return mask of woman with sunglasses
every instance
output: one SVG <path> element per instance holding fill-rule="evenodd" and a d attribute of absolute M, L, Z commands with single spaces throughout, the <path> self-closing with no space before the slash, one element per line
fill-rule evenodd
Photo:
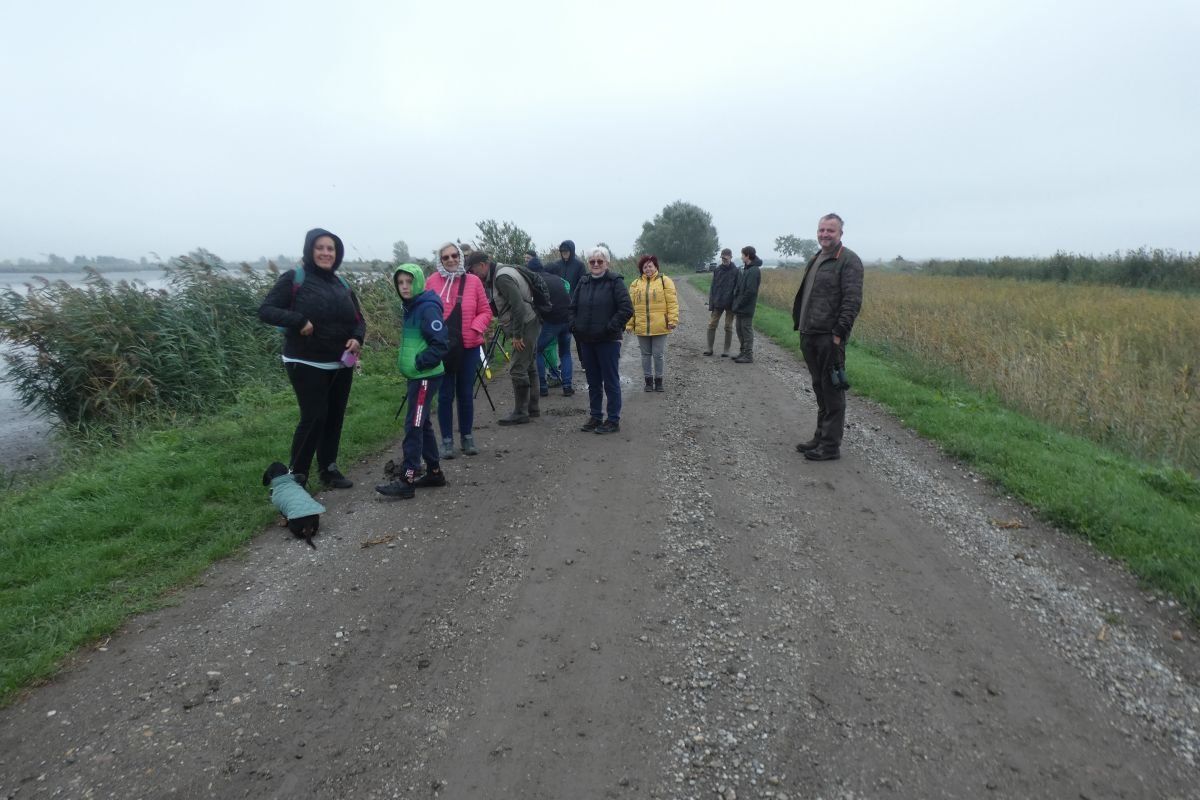
<path fill-rule="evenodd" d="M 580 280 L 571 297 L 570 328 L 575 337 L 578 353 L 588 381 L 590 419 L 580 430 L 602 434 L 618 432 L 622 401 L 619 371 L 620 350 L 625 327 L 635 312 L 623 276 L 609 269 L 611 257 L 606 247 L 599 245 L 587 251 L 588 271 Z M 604 420 L 603 400 L 607 395 L 607 420 Z"/>
<path fill-rule="evenodd" d="M 441 458 L 454 459 L 453 415 L 455 399 L 458 406 L 459 431 L 463 455 L 472 456 L 479 453 L 473 438 L 473 384 L 480 364 L 481 346 L 493 315 L 483 284 L 478 277 L 465 269 L 462 252 L 457 244 L 447 241 L 439 250 L 439 262 L 435 273 L 427 278 L 425 287 L 437 293 L 442 302 L 450 348 L 443 362 L 445 370 L 438 397 L 438 421 L 442 439 Z"/>

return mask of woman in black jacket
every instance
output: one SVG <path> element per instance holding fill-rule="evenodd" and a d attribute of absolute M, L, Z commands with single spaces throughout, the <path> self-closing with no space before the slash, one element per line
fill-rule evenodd
<path fill-rule="evenodd" d="M 260 306 L 258 315 L 261 320 L 284 330 L 283 362 L 300 407 L 300 418 L 293 436 L 289 468 L 301 485 L 305 483 L 315 453 L 321 482 L 330 488 L 350 488 L 353 484 L 339 470 L 336 463 L 342 426 L 358 355 L 365 333 L 365 323 L 358 300 L 349 284 L 336 273 L 344 258 L 344 246 L 339 237 L 319 227 L 306 233 L 301 267 L 282 273 Z"/>
<path fill-rule="evenodd" d="M 622 400 L 619 371 L 620 350 L 626 324 L 633 314 L 633 306 L 622 275 L 609 269 L 610 255 L 606 247 L 596 246 L 587 253 L 588 273 L 581 278 L 571 297 L 570 329 L 574 336 L 582 365 L 588 381 L 590 417 L 580 430 L 602 434 L 618 432 Z M 606 394 L 608 421 L 604 420 L 603 401 Z"/>

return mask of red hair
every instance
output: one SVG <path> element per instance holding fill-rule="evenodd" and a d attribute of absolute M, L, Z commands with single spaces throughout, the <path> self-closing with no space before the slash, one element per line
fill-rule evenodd
<path fill-rule="evenodd" d="M 643 272 L 645 263 L 653 263 L 658 270 L 660 267 L 659 262 L 656 256 L 652 255 L 643 255 L 638 260 L 637 264 L 639 273 Z"/>

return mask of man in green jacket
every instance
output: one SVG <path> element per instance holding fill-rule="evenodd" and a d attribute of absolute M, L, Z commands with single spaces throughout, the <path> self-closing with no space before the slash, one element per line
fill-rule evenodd
<path fill-rule="evenodd" d="M 535 349 L 541 332 L 541 322 L 534 308 L 532 288 L 522 271 L 513 265 L 500 265 L 492 273 L 492 296 L 496 311 L 495 319 L 512 344 L 512 359 L 510 371 L 514 395 L 514 409 L 509 415 L 498 420 L 499 425 L 523 424 L 540 415 Z"/>
<path fill-rule="evenodd" d="M 845 378 L 845 345 L 861 306 L 863 293 L 863 263 L 855 253 L 842 245 L 843 220 L 838 214 L 830 213 L 820 218 L 816 239 L 822 249 L 808 261 L 802 281 L 794 300 L 793 315 L 794 329 L 800 332 L 802 350 L 818 406 L 817 426 L 812 438 L 795 446 L 807 459 L 813 461 L 835 460 L 840 457 L 840 445 L 843 437 L 847 384 Z"/>

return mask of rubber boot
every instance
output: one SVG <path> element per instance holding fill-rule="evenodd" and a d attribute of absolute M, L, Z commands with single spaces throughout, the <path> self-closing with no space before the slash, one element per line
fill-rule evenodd
<path fill-rule="evenodd" d="M 733 330 L 726 330 L 724 338 L 724 346 L 723 355 L 727 355 L 731 348 L 733 337 Z"/>
<path fill-rule="evenodd" d="M 716 329 L 709 329 L 707 332 L 707 347 L 703 355 L 712 356 L 716 333 Z"/>
<path fill-rule="evenodd" d="M 514 409 L 510 415 L 498 420 L 498 424 L 503 426 L 530 423 L 530 418 L 528 412 L 528 407 L 530 400 L 530 386 L 526 385 L 520 386 L 513 384 L 514 398 Z"/>
<path fill-rule="evenodd" d="M 540 398 L 538 392 L 534 392 L 531 387 L 529 395 L 528 407 L 527 411 L 529 418 L 535 418 L 540 417 Z"/>

